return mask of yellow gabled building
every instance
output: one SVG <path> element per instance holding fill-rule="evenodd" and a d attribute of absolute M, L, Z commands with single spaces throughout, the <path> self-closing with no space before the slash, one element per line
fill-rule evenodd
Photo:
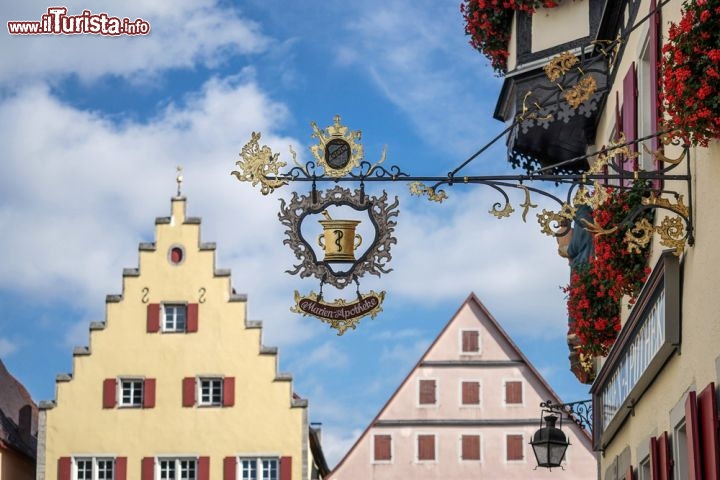
<path fill-rule="evenodd" d="M 106 321 L 90 325 L 90 347 L 77 347 L 73 353 L 73 373 L 57 377 L 56 401 L 40 402 L 40 416 L 37 478 L 41 480 L 122 479 L 224 479 L 291 480 L 321 478 L 327 468 L 318 441 L 318 433 L 308 425 L 307 401 L 294 394 L 290 375 L 277 372 L 277 348 L 262 345 L 260 323 L 246 321 L 246 296 L 233 293 L 228 270 L 215 269 L 215 244 L 200 241 L 200 219 L 186 216 L 186 198 L 179 196 L 172 198 L 171 216 L 156 219 L 156 242 L 139 245 L 139 268 L 123 271 L 123 294 L 107 296 Z"/>

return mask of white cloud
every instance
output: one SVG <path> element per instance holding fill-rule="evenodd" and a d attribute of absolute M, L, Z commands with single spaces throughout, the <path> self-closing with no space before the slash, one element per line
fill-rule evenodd
<path fill-rule="evenodd" d="M 268 267 L 267 259 L 282 255 L 285 246 L 267 241 L 281 237 L 280 226 L 275 219 L 276 199 L 261 197 L 257 191 L 229 176 L 241 145 L 249 139 L 251 130 L 259 129 L 265 133 L 263 140 L 277 149 L 296 141 L 274 136 L 271 125 L 281 125 L 287 113 L 284 107 L 271 101 L 249 79 L 210 80 L 201 91 L 181 105 L 172 105 L 148 123 L 112 123 L 99 114 L 78 110 L 59 102 L 43 87 L 26 88 L 0 104 L 0 139 L 5 147 L 1 181 L 0 230 L 13 233 L 0 237 L 0 246 L 16 253 L 7 259 L 0 274 L 1 287 L 30 294 L 41 290 L 49 298 L 69 297 L 84 307 L 98 305 L 91 310 L 99 315 L 102 301 L 107 293 L 120 293 L 122 267 L 137 267 L 137 243 L 152 240 L 153 217 L 169 215 L 169 199 L 175 192 L 175 165 L 184 165 L 189 214 L 205 217 L 204 240 L 218 242 L 223 252 L 220 258 L 236 258 L 241 268 L 235 283 L 238 290 L 248 292 L 247 284 L 267 289 L 275 280 L 262 280 L 268 276 L 277 277 L 282 267 Z"/>
<path fill-rule="evenodd" d="M 313 348 L 301 356 L 292 363 L 292 371 L 300 373 L 319 367 L 330 370 L 342 369 L 348 365 L 348 357 L 340 348 L 339 343 L 332 338 Z"/>
<path fill-rule="evenodd" d="M 9 356 L 18 351 L 19 347 L 17 343 L 9 339 L 10 338 L 0 337 L 0 358 Z"/>
<path fill-rule="evenodd" d="M 335 54 L 338 65 L 345 66 L 353 65 L 365 73 L 387 98 L 399 108 L 425 141 L 437 149 L 449 153 L 448 158 L 438 158 L 438 164 L 446 168 L 459 155 L 469 155 L 504 127 L 491 117 L 496 101 L 495 95 L 478 95 L 478 91 L 499 91 L 499 81 L 491 76 L 489 69 L 483 69 L 480 55 L 468 45 L 457 3 L 407 0 L 391 2 L 365 2 L 346 24 L 348 38 L 337 42 Z"/>
<path fill-rule="evenodd" d="M 536 327 L 550 327 L 549 331 L 558 330 L 565 322 L 563 294 L 559 287 L 567 283 L 569 272 L 566 261 L 556 254 L 557 246 L 555 240 L 541 233 L 535 215 L 544 208 L 559 208 L 533 197 L 540 207 L 529 212 L 526 223 L 522 222 L 519 204 L 523 198 L 511 195 L 511 201 L 516 211 L 509 218 L 497 219 L 488 212 L 499 198 L 495 191 L 480 185 L 463 192 L 459 187 L 450 191 L 450 199 L 443 205 L 417 203 L 428 201 L 423 199 L 409 201 L 409 208 L 401 209 L 397 228 L 398 244 L 393 251 L 393 271 L 388 277 L 388 289 L 412 303 L 430 305 L 452 298 L 463 298 L 473 291 L 503 325 L 518 327 L 531 323 Z"/>
<path fill-rule="evenodd" d="M 85 9 L 118 17 L 141 18 L 150 23 L 151 31 L 149 35 L 112 37 L 93 35 L 0 35 L 0 48 L 4 53 L 4 63 L 13 67 L 0 70 L 0 83 L 21 85 L 31 78 L 41 78 L 53 82 L 58 76 L 75 75 L 84 80 L 92 80 L 107 74 L 125 77 L 151 76 L 171 68 L 192 68 L 198 65 L 214 66 L 235 54 L 255 53 L 265 49 L 269 41 L 260 31 L 258 24 L 243 17 L 239 11 L 221 3 L 191 0 L 172 2 L 104 2 L 100 5 L 77 0 L 62 3 L 68 10 L 68 15 L 79 15 Z M 7 21 L 39 21 L 51 4 L 36 1 L 22 2 L 22 6 L 3 6 L 2 16 L 3 24 Z"/>

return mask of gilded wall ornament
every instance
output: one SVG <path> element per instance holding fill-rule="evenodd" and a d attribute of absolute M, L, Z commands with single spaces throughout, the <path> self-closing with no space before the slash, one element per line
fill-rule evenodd
<path fill-rule="evenodd" d="M 239 181 L 245 181 L 250 182 L 254 186 L 261 184 L 261 193 L 265 195 L 272 193 L 275 189 L 287 184 L 286 180 L 277 178 L 280 170 L 286 163 L 278 160 L 278 153 L 272 153 L 270 148 L 265 145 L 261 147 L 258 142 L 261 137 L 261 133 L 252 132 L 250 141 L 242 147 L 240 154 L 242 159 L 236 162 L 238 169 L 231 172 Z M 269 177 L 271 174 L 274 178 Z"/>
<path fill-rule="evenodd" d="M 554 82 L 558 79 L 563 76 L 579 63 L 579 58 L 568 51 L 565 51 L 556 56 L 547 64 L 543 68 L 544 71 L 548 79 L 552 82 Z"/>

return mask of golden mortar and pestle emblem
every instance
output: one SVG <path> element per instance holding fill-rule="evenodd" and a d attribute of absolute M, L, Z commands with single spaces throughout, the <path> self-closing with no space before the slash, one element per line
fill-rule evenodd
<path fill-rule="evenodd" d="M 354 252 L 362 243 L 362 238 L 360 234 L 356 234 L 355 230 L 360 221 L 358 220 L 341 220 L 332 219 L 327 211 L 322 211 L 325 220 L 318 220 L 323 227 L 323 233 L 318 235 L 318 245 L 325 250 L 324 262 L 356 262 Z"/>

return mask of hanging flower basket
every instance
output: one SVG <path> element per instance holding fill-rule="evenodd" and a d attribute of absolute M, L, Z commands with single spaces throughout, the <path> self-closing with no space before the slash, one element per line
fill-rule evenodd
<path fill-rule="evenodd" d="M 666 127 L 679 130 L 684 140 L 694 145 L 707 146 L 710 139 L 720 138 L 720 29 L 717 22 L 720 17 L 720 0 L 686 0 L 683 4 L 680 24 L 671 23 L 669 30 L 668 41 L 663 47 L 662 71 L 661 84 Z"/>
<path fill-rule="evenodd" d="M 569 337 L 573 339 L 572 349 L 587 371 L 591 366 L 589 360 L 597 356 L 605 356 L 614 342 L 621 327 L 620 319 L 621 301 L 624 296 L 630 296 L 630 306 L 634 303 L 650 271 L 648 265 L 649 247 L 630 252 L 625 241 L 626 228 L 619 228 L 613 233 L 595 235 L 593 239 L 594 255 L 588 262 L 574 267 L 569 285 L 562 290 L 568 295 L 567 305 L 569 320 Z M 646 186 L 639 183 L 629 190 L 624 190 L 607 187 L 608 200 L 593 211 L 593 221 L 602 229 L 609 229 L 620 224 L 630 211 L 636 206 L 640 205 Z"/>
<path fill-rule="evenodd" d="M 539 7 L 551 8 L 558 6 L 554 0 L 463 0 L 460 7 L 466 23 L 465 33 L 471 37 L 470 44 L 488 58 L 494 71 L 499 75 L 505 74 L 507 70 L 508 50 L 512 18 L 515 12 L 525 12 L 530 15 Z"/>

